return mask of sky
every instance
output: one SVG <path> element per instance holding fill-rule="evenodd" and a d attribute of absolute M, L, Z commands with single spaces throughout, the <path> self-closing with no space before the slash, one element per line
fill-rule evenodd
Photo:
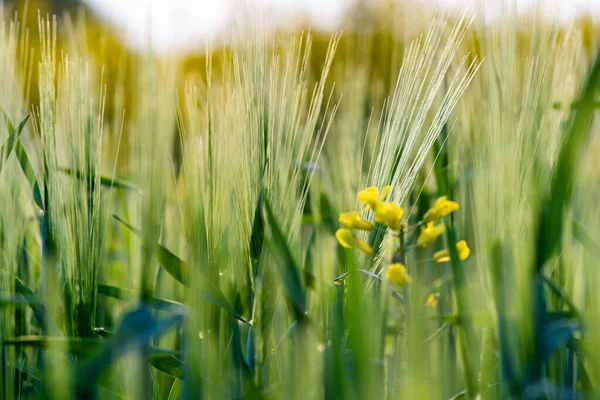
<path fill-rule="evenodd" d="M 241 8 L 242 0 L 84 0 L 93 10 L 103 17 L 124 35 L 126 41 L 133 49 L 144 49 L 150 42 L 156 51 L 184 50 L 196 46 L 208 39 L 217 38 L 226 28 L 233 17 Z M 335 30 L 342 19 L 345 11 L 357 0 L 252 0 L 250 1 L 269 11 L 269 18 L 273 18 L 273 23 L 282 23 L 293 18 L 306 18 L 315 27 Z M 549 9 L 556 10 L 556 3 L 560 3 L 558 14 L 562 20 L 567 20 L 581 13 L 591 12 L 594 17 L 600 19 L 600 0 L 513 0 L 517 2 L 518 8 L 523 9 L 538 1 Z M 498 12 L 502 0 L 420 0 L 438 4 L 443 8 L 452 11 L 460 11 L 469 1 L 485 6 L 487 15 L 492 19 Z M 368 0 L 374 2 L 384 0 Z"/>

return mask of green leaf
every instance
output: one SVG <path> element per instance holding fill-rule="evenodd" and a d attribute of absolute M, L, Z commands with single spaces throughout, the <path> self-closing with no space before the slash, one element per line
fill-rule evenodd
<path fill-rule="evenodd" d="M 253 378 L 254 357 L 252 355 L 254 350 L 249 341 L 246 349 L 249 361 L 246 360 L 242 346 L 243 342 L 239 324 L 235 323 L 235 321 L 230 321 L 231 337 L 231 349 L 232 365 L 240 374 L 242 393 L 244 393 L 243 398 L 258 398 L 258 391 Z M 254 330 L 248 330 L 248 335 L 254 334 Z"/>
<path fill-rule="evenodd" d="M 286 239 L 276 219 L 271 203 L 265 195 L 264 200 L 265 208 L 268 222 L 271 228 L 271 239 L 267 242 L 277 261 L 279 274 L 282 281 L 286 296 L 294 310 L 296 319 L 304 319 L 306 307 L 306 295 L 303 289 L 300 275 L 298 265 L 295 261 Z"/>
<path fill-rule="evenodd" d="M 313 289 L 315 288 L 316 278 L 312 272 L 313 264 L 313 258 L 312 253 L 315 246 L 316 234 L 312 232 L 309 239 L 305 256 L 304 268 L 303 269 L 304 277 L 307 287 Z"/>
<path fill-rule="evenodd" d="M 447 323 L 443 323 L 435 332 L 425 339 L 422 343 L 425 344 L 430 342 L 443 333 L 449 326 L 449 324 Z"/>
<path fill-rule="evenodd" d="M 448 146 L 445 145 L 448 137 L 448 130 L 447 123 L 445 123 L 439 137 L 432 143 L 432 151 L 435 157 L 434 168 L 434 174 L 438 189 L 439 194 L 448 196 L 452 198 L 450 179 L 448 171 L 449 157 Z"/>
<path fill-rule="evenodd" d="M 137 300 L 139 296 L 132 290 L 111 285 L 103 284 L 98 284 L 97 290 L 99 294 L 121 300 L 128 301 Z M 155 297 L 149 299 L 147 304 L 151 307 L 166 311 L 185 312 L 185 305 L 176 301 Z"/>
<path fill-rule="evenodd" d="M 20 122 L 16 129 L 12 124 L 4 111 L 5 121 L 9 130 L 9 137 L 0 151 L 0 156 L 4 154 L 4 159 L 0 161 L 0 172 L 4 163 L 8 158 L 13 148 L 16 148 L 16 155 L 20 165 L 32 188 L 35 202 L 39 209 L 44 210 L 40 187 L 33 168 L 28 156 L 19 138 L 20 135 L 24 127 L 30 116 L 30 113 Z"/>
<path fill-rule="evenodd" d="M 221 291 L 198 271 L 195 278 L 200 289 L 200 296 L 206 301 L 212 304 L 220 307 L 229 312 L 237 319 L 249 325 L 251 325 L 235 308 Z M 155 251 L 156 258 L 159 264 L 174 278 L 183 284 L 187 286 L 189 274 L 189 265 L 160 244 L 156 244 Z M 125 226 L 135 234 L 140 236 L 141 232 L 139 229 L 134 227 L 117 216 L 113 215 L 115 219 Z"/>
<path fill-rule="evenodd" d="M 507 250 L 500 241 L 494 241 L 492 248 L 491 266 L 493 287 L 492 288 L 497 311 L 497 324 L 498 354 L 501 377 L 503 382 L 510 392 L 516 392 L 519 385 L 514 365 L 514 357 L 512 352 L 511 343 L 517 333 L 512 331 L 509 326 L 506 309 L 507 305 L 507 292 L 511 286 L 506 279 L 506 271 L 511 271 L 513 266 L 509 264 L 511 258 L 507 254 Z"/>
<path fill-rule="evenodd" d="M 166 374 L 170 376 L 179 380 L 183 380 L 184 362 L 171 355 L 165 354 L 153 354 L 150 359 L 150 363 L 153 367 Z"/>
<path fill-rule="evenodd" d="M 559 247 L 563 231 L 564 211 L 571 200 L 574 177 L 579 165 L 580 155 L 590 135 L 592 122 L 596 108 L 595 103 L 596 90 L 600 81 L 600 56 L 597 56 L 584 87 L 577 101 L 577 107 L 572 113 L 564 139 L 563 145 L 559 154 L 549 190 L 542 205 L 538 219 L 537 238 L 537 250 L 535 264 L 536 271 L 540 271 L 544 265 L 556 251 Z"/>
<path fill-rule="evenodd" d="M 600 246 L 587 232 L 584 227 L 579 221 L 573 220 L 573 236 L 593 255 L 600 260 Z"/>
<path fill-rule="evenodd" d="M 263 191 L 260 191 L 258 197 L 254 214 L 254 218 L 250 240 L 250 257 L 252 265 L 252 274 L 255 275 L 258 273 L 258 263 L 262 251 L 264 240 L 264 223 L 262 213 L 263 195 Z"/>
<path fill-rule="evenodd" d="M 17 293 L 24 295 L 30 302 L 28 303 L 32 308 L 34 316 L 44 333 L 52 335 L 59 335 L 60 332 L 56 325 L 49 316 L 45 307 L 34 293 L 32 289 L 27 286 L 19 277 L 15 277 L 15 288 Z"/>
<path fill-rule="evenodd" d="M 553 293 L 565 303 L 569 308 L 575 317 L 579 318 L 582 323 L 582 315 L 566 293 L 553 281 L 545 276 L 541 275 L 543 281 Z"/>
<path fill-rule="evenodd" d="M 2 170 L 4 165 L 8 159 L 16 145 L 21 134 L 30 116 L 30 113 L 22 120 L 16 128 L 13 126 L 5 112 L 2 110 L 9 133 L 8 137 L 4 144 L 0 148 L 0 173 Z"/>
<path fill-rule="evenodd" d="M 476 363 L 473 344 L 478 342 L 472 325 L 475 319 L 472 313 L 468 290 L 466 274 L 464 268 L 464 263 L 460 260 L 456 246 L 457 240 L 452 221 L 451 216 L 447 216 L 445 221 L 446 229 L 446 243 L 450 256 L 450 263 L 452 278 L 452 284 L 456 299 L 456 306 L 458 317 L 459 325 L 461 329 L 457 338 L 459 342 L 462 362 L 463 366 L 463 374 L 468 394 L 470 397 L 474 397 L 478 392 L 478 383 L 474 369 Z"/>
<path fill-rule="evenodd" d="M 180 400 L 182 394 L 183 384 L 182 386 L 182 381 L 178 379 L 175 379 L 172 386 L 167 400 Z"/>
<path fill-rule="evenodd" d="M 187 286 L 189 277 L 189 269 L 186 263 L 166 248 L 159 244 L 156 244 L 155 249 L 155 255 L 158 262 L 169 274 L 179 282 Z M 141 230 L 128 223 L 118 216 L 116 215 L 112 215 L 115 219 L 139 237 L 141 236 Z"/>
<path fill-rule="evenodd" d="M 329 232 L 333 235 L 337 229 L 337 217 L 333 210 L 333 208 L 326 194 L 327 193 L 322 192 L 319 200 L 320 200 L 321 223 L 326 227 Z"/>
<path fill-rule="evenodd" d="M 43 197 L 37 177 L 27 153 L 25 149 L 20 140 L 19 140 L 16 146 L 16 155 L 22 170 L 26 177 L 31 187 L 33 194 L 34 200 L 37 206 L 41 210 L 45 210 Z"/>
<path fill-rule="evenodd" d="M 177 280 L 187 286 L 189 281 L 189 269 L 188 264 L 183 261 L 177 256 L 173 253 L 158 243 L 155 250 L 156 252 L 156 258 L 160 265 L 172 276 Z"/>
<path fill-rule="evenodd" d="M 61 349 L 68 352 L 83 353 L 92 350 L 97 346 L 103 342 L 99 339 L 87 338 L 79 338 L 73 337 L 69 338 L 65 337 L 39 336 L 32 335 L 28 336 L 23 336 L 12 338 L 8 338 L 2 339 L 2 345 L 11 345 L 26 346 L 44 349 Z"/>
<path fill-rule="evenodd" d="M 465 398 L 467 395 L 467 391 L 465 390 L 463 390 L 449 399 L 450 400 L 457 400 Z"/>
<path fill-rule="evenodd" d="M 132 183 L 122 180 L 116 179 L 112 179 L 108 177 L 100 175 L 99 179 L 101 185 L 107 187 L 111 188 L 126 189 L 136 191 L 141 191 L 141 189 L 136 186 Z M 95 182 L 97 177 L 92 173 L 87 174 L 83 171 L 75 169 L 69 168 L 60 167 L 58 170 L 79 180 Z"/>
<path fill-rule="evenodd" d="M 384 238 L 387 231 L 387 227 L 383 224 L 378 222 L 375 225 L 375 230 L 371 231 L 368 237 L 368 242 L 369 246 L 373 249 L 374 254 L 378 252 L 380 248 Z"/>

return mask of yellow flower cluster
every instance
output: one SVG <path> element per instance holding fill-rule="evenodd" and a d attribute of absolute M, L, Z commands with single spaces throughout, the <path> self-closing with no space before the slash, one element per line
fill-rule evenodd
<path fill-rule="evenodd" d="M 403 209 L 399 207 L 394 203 L 384 201 L 390 190 L 390 186 L 385 186 L 380 194 L 378 187 L 369 187 L 357 193 L 357 197 L 365 206 L 361 212 L 355 211 L 343 213 L 339 216 L 339 221 L 345 228 L 338 229 L 335 236 L 338 241 L 343 247 L 350 248 L 354 248 L 367 255 L 371 254 L 372 249 L 366 242 L 355 237 L 351 230 L 353 229 L 357 230 L 372 231 L 376 225 L 371 222 L 362 218 L 361 214 L 365 212 L 370 208 L 375 214 L 375 221 L 383 224 L 395 231 L 399 230 L 403 213 Z"/>
<path fill-rule="evenodd" d="M 437 199 L 433 207 L 426 212 L 424 216 L 421 228 L 421 232 L 417 240 L 417 246 L 425 247 L 435 242 L 439 236 L 441 236 L 444 231 L 444 225 L 440 223 L 436 225 L 435 221 L 440 218 L 458 210 L 459 206 L 457 202 L 451 201 L 444 196 Z"/>
<path fill-rule="evenodd" d="M 358 199 L 365 205 L 364 212 L 369 208 L 371 208 L 375 214 L 375 221 L 383 224 L 395 231 L 399 231 L 404 210 L 396 205 L 394 202 L 387 202 L 383 201 L 391 189 L 389 185 L 383 188 L 381 195 L 376 187 L 369 187 L 357 194 Z"/>
<path fill-rule="evenodd" d="M 371 246 L 366 242 L 354 236 L 352 230 L 361 230 L 370 232 L 375 229 L 375 225 L 361 216 L 370 209 L 374 212 L 375 222 L 383 224 L 392 231 L 398 232 L 402 226 L 401 221 L 404 210 L 392 202 L 386 202 L 385 199 L 390 191 L 390 186 L 386 186 L 380 193 L 377 187 L 371 186 L 357 193 L 357 197 L 364 207 L 361 211 L 353 211 L 340 214 L 339 221 L 344 227 L 337 230 L 335 236 L 340 245 L 346 248 L 353 248 L 368 256 L 373 252 Z M 445 231 L 444 225 L 435 221 L 459 209 L 459 203 L 449 200 L 444 196 L 436 200 L 432 208 L 426 212 L 421 223 L 420 232 L 416 244 L 421 247 L 425 247 L 434 243 Z M 408 273 L 406 268 L 401 262 L 394 262 L 386 269 L 386 279 L 399 286 L 412 283 L 412 279 Z M 470 250 L 463 239 L 456 244 L 457 251 L 460 259 L 464 260 L 468 258 Z M 438 262 L 446 262 L 451 259 L 447 249 L 434 253 L 434 260 Z M 437 302 L 437 297 L 427 300 L 428 306 L 433 307 Z M 397 242 L 399 237 L 396 233 L 393 239 Z M 394 249 L 394 254 L 398 254 L 398 249 Z M 397 257 L 392 260 L 397 261 Z"/>
<path fill-rule="evenodd" d="M 444 232 L 444 225 L 440 223 L 436 225 L 435 221 L 440 218 L 449 214 L 459 209 L 459 203 L 446 199 L 445 195 L 436 200 L 433 207 L 426 212 L 423 218 L 420 235 L 417 240 L 417 246 L 425 247 L 435 242 L 438 237 Z M 466 241 L 462 240 L 456 243 L 456 246 L 460 260 L 466 260 L 470 254 L 470 250 L 467 245 Z M 434 253 L 434 260 L 438 262 L 446 262 L 450 260 L 450 256 L 448 250 L 443 250 Z"/>

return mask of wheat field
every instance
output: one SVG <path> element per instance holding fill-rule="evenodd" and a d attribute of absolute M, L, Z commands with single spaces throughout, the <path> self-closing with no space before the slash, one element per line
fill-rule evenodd
<path fill-rule="evenodd" d="M 263 14 L 250 10 L 228 30 L 226 38 L 188 55 L 126 52 L 106 30 L 81 13 L 52 16 L 34 8 L 0 11 L 0 283 L 0 399 L 599 399 L 600 393 L 600 275 L 600 125 L 596 119 L 600 105 L 600 29 L 589 16 L 565 22 L 535 6 L 520 15 L 507 1 L 502 16 L 491 23 L 474 7 L 451 16 L 432 7 L 382 3 L 380 7 L 348 15 L 341 31 L 331 34 L 303 27 L 271 31 Z"/>

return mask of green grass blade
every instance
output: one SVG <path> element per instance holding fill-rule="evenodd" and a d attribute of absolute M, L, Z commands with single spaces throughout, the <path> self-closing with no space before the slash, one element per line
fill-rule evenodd
<path fill-rule="evenodd" d="M 27 153 L 24 147 L 19 140 L 16 146 L 16 155 L 22 170 L 26 177 L 31 187 L 33 193 L 33 197 L 35 202 L 37 206 L 40 210 L 45 210 L 43 197 L 41 191 L 39 182 L 34 169 Z"/>
<path fill-rule="evenodd" d="M 600 77 L 600 57 L 596 57 L 585 84 L 580 94 L 576 110 L 572 112 L 565 134 L 563 144 L 558 157 L 549 190 L 542 203 L 537 220 L 535 258 L 532 271 L 534 276 L 531 282 L 532 328 L 531 344 L 532 348 L 532 358 L 529 362 L 528 385 L 540 385 L 543 377 L 543 364 L 546 358 L 544 352 L 544 342 L 547 331 L 546 320 L 547 307 L 542 278 L 544 266 L 561 247 L 564 225 L 565 213 L 571 201 L 574 178 L 579 167 L 581 155 L 585 144 L 589 139 L 595 111 L 594 103 Z"/>
<path fill-rule="evenodd" d="M 160 244 L 156 244 L 155 253 L 156 258 L 159 263 L 169 274 L 179 282 L 187 286 L 189 277 L 189 268 L 187 264 L 173 253 Z M 115 219 L 139 237 L 141 234 L 141 230 L 128 223 L 118 216 L 116 215 L 112 215 Z"/>
<path fill-rule="evenodd" d="M 155 250 L 156 259 L 161 266 L 174 278 L 181 283 L 187 286 L 189 274 L 189 265 L 160 244 L 157 244 Z M 206 278 L 198 274 L 197 279 L 200 290 L 200 294 L 204 300 L 212 304 L 220 307 L 232 314 L 237 319 L 247 324 L 251 325 L 235 308 L 225 295 Z M 125 226 L 135 234 L 139 236 L 141 232 L 139 229 L 126 222 L 118 216 L 114 215 L 115 219 Z"/>
<path fill-rule="evenodd" d="M 294 310 L 296 319 L 302 319 L 305 317 L 306 305 L 306 295 L 302 285 L 298 265 L 295 261 L 286 239 L 278 223 L 269 200 L 265 196 L 264 201 L 267 219 L 271 229 L 271 238 L 267 242 L 271 250 L 277 259 L 278 269 L 284 288 L 286 296 L 290 302 Z"/>
<path fill-rule="evenodd" d="M 33 311 L 34 317 L 42 329 L 44 333 L 52 335 L 59 335 L 60 332 L 56 325 L 49 316 L 45 307 L 34 293 L 32 289 L 27 286 L 19 277 L 15 277 L 15 289 L 17 293 L 25 295 L 30 301 L 29 305 L 30 305 Z"/>
<path fill-rule="evenodd" d="M 547 277 L 542 275 L 542 280 L 554 294 L 566 304 L 575 317 L 579 319 L 583 324 L 582 315 L 566 293 L 561 289 L 559 285 Z"/>
<path fill-rule="evenodd" d="M 138 297 L 135 291 L 128 289 L 106 284 L 98 284 L 98 293 L 108 297 L 110 297 L 121 300 L 128 301 L 137 300 Z M 152 297 L 147 304 L 151 307 L 165 311 L 185 312 L 186 308 L 184 304 L 171 300 L 156 297 Z"/>
<path fill-rule="evenodd" d="M 451 189 L 449 173 L 449 156 L 448 147 L 446 143 L 448 136 L 448 128 L 446 122 L 438 138 L 432 143 L 432 152 L 435 157 L 434 168 L 434 174 L 440 195 L 446 195 L 453 199 L 453 195 L 450 190 Z"/>
<path fill-rule="evenodd" d="M 5 120 L 7 126 L 9 131 L 9 135 L 7 139 L 4 144 L 0 148 L 0 157 L 2 157 L 0 160 L 0 173 L 2 170 L 4 165 L 8 159 L 16 145 L 21 133 L 30 117 L 30 113 L 22 120 L 16 128 L 13 126 L 5 112 L 2 110 Z"/>
<path fill-rule="evenodd" d="M 252 270 L 252 274 L 255 276 L 258 272 L 258 263 L 262 251 L 264 240 L 264 223 L 262 214 L 263 202 L 263 192 L 260 190 L 254 214 L 254 220 L 253 222 L 250 240 L 250 258 Z"/>
<path fill-rule="evenodd" d="M 327 197 L 326 193 L 322 192 L 320 198 L 321 225 L 322 223 L 333 236 L 337 230 L 338 224 L 337 216 L 334 212 L 328 197 Z"/>
<path fill-rule="evenodd" d="M 181 398 L 183 386 L 181 380 L 177 379 L 175 379 L 169 393 L 168 399 L 166 400 L 178 400 Z"/>
<path fill-rule="evenodd" d="M 596 109 L 595 104 L 595 98 L 600 78 L 600 56 L 597 56 L 579 98 L 577 108 L 572 114 L 562 148 L 559 154 L 556 168 L 553 175 L 550 189 L 542 206 L 538 220 L 536 265 L 538 272 L 550 257 L 554 254 L 559 246 L 563 230 L 564 211 L 571 200 L 574 177 L 578 168 L 581 153 L 586 142 L 589 138 L 591 131 L 591 126 Z"/>
<path fill-rule="evenodd" d="M 233 365 L 237 370 L 239 377 L 239 386 L 245 398 L 257 398 L 258 390 L 254 382 L 253 370 L 251 366 L 254 361 L 252 355 L 253 349 L 247 347 L 247 354 L 249 354 L 250 362 L 247 362 L 242 346 L 242 336 L 240 330 L 240 326 L 235 321 L 231 320 L 230 324 L 231 328 L 232 346 L 232 351 L 231 353 Z M 249 330 L 248 335 L 254 334 L 254 330 Z"/>
<path fill-rule="evenodd" d="M 103 341 L 99 339 L 87 338 L 68 337 L 40 336 L 31 335 L 12 338 L 6 338 L 1 341 L 3 345 L 25 346 L 43 349 L 63 350 L 67 352 L 80 353 L 84 353 L 92 350 L 102 343 Z"/>
<path fill-rule="evenodd" d="M 573 235 L 577 241 L 578 241 L 593 255 L 600 260 L 600 246 L 589 234 L 581 223 L 573 219 Z"/>
<path fill-rule="evenodd" d="M 32 188 L 35 204 L 42 210 L 44 210 L 42 197 L 40 187 L 34 170 L 27 154 L 22 144 L 19 139 L 21 133 L 30 117 L 29 113 L 19 124 L 15 129 L 6 114 L 4 112 L 5 121 L 9 130 L 9 137 L 0 150 L 0 156 L 4 155 L 4 159 L 0 160 L 0 173 L 4 163 L 5 163 L 13 149 L 15 149 L 18 161 Z"/>
<path fill-rule="evenodd" d="M 134 191 L 141 191 L 141 189 L 136 186 L 132 183 L 123 180 L 117 179 L 112 179 L 108 177 L 100 175 L 99 179 L 100 183 L 103 187 L 122 189 L 126 189 Z M 85 174 L 85 172 L 75 169 L 62 167 L 57 169 L 62 172 L 79 180 L 82 180 L 88 182 L 95 182 L 96 176 L 92 173 Z"/>
<path fill-rule="evenodd" d="M 175 378 L 179 380 L 183 380 L 184 363 L 179 359 L 171 355 L 165 354 L 153 354 L 150 359 L 150 364 L 155 368 L 171 377 Z"/>
<path fill-rule="evenodd" d="M 463 264 L 459 257 L 456 247 L 457 240 L 453 225 L 450 217 L 446 217 L 446 244 L 450 254 L 450 262 L 452 277 L 452 283 L 456 298 L 457 310 L 460 328 L 458 338 L 460 345 L 461 357 L 463 365 L 463 371 L 467 392 L 469 398 L 475 398 L 478 394 L 478 384 L 475 371 L 475 359 L 476 349 L 472 347 L 478 342 L 473 329 L 473 316 L 468 295 L 467 279 Z"/>

